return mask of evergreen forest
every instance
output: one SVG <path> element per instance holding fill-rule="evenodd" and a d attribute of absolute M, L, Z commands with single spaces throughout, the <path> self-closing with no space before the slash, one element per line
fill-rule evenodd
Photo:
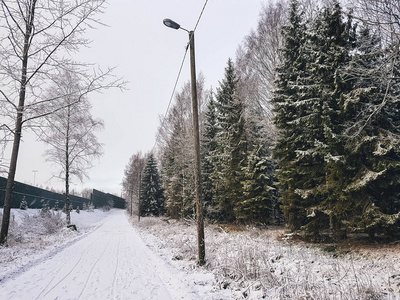
<path fill-rule="evenodd" d="M 201 191 L 205 219 L 210 222 L 262 225 L 279 224 L 317 240 L 323 236 L 341 239 L 353 234 L 365 234 L 372 238 L 377 236 L 398 237 L 400 233 L 400 24 L 393 10 L 368 9 L 375 1 L 359 0 L 352 9 L 337 1 L 313 1 L 291 0 L 265 5 L 260 14 L 258 25 L 238 47 L 235 59 L 227 58 L 224 75 L 215 89 L 206 88 L 203 73 L 198 76 L 197 85 L 201 138 Z M 130 201 L 140 201 L 140 215 L 164 215 L 175 219 L 196 218 L 195 203 L 194 159 L 190 83 L 186 83 L 176 95 L 171 107 L 161 122 L 157 135 L 157 145 L 150 154 L 134 154 L 126 168 L 122 186 Z M 383 1 L 389 7 L 391 2 Z"/>

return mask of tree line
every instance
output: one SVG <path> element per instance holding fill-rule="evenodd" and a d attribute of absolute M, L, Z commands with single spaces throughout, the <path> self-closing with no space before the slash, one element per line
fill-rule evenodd
<path fill-rule="evenodd" d="M 341 239 L 352 233 L 365 233 L 372 237 L 378 234 L 393 236 L 400 234 L 400 73 L 399 50 L 400 34 L 399 9 L 393 1 L 358 0 L 346 9 L 337 0 L 325 2 L 292 0 L 287 3 L 280 1 L 263 7 L 257 28 L 248 35 L 238 49 L 236 60 L 228 59 L 224 75 L 215 91 L 204 88 L 204 78 L 200 76 L 197 84 L 201 125 L 202 187 L 205 216 L 211 221 L 248 224 L 274 224 L 284 222 L 292 231 L 300 231 L 318 240 L 324 233 Z M 177 219 L 194 217 L 194 171 L 189 84 L 185 84 L 175 98 L 175 103 L 159 128 L 157 149 L 151 153 L 146 166 L 147 155 L 133 156 L 126 168 L 123 187 L 125 192 L 138 190 L 136 199 L 145 205 L 158 205 L 157 209 L 140 210 L 142 215 L 158 215 L 162 213 Z M 140 183 L 137 179 L 145 165 L 146 169 Z M 150 165 L 156 175 L 149 176 Z M 154 189 L 159 187 L 157 196 Z"/>

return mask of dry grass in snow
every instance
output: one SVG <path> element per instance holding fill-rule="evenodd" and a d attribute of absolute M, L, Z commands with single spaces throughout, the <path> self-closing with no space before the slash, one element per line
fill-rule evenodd
<path fill-rule="evenodd" d="M 205 226 L 207 266 L 201 267 L 196 266 L 197 246 L 196 224 L 192 222 L 182 222 L 161 218 L 142 218 L 140 222 L 133 220 L 133 225 L 139 229 L 145 242 L 160 255 L 173 260 L 183 268 L 204 272 L 213 272 L 215 279 L 213 285 L 215 289 L 225 289 L 230 291 L 231 299 L 380 299 L 400 299 L 400 245 L 372 246 L 353 249 L 339 250 L 333 245 L 328 246 L 302 243 L 293 241 L 289 235 L 284 236 L 284 229 L 269 229 L 222 227 L 215 225 Z"/>

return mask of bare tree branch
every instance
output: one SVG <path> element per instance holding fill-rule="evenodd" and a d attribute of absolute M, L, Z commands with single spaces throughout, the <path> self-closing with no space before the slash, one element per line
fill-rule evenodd
<path fill-rule="evenodd" d="M 23 125 L 29 125 L 38 128 L 40 119 L 62 111 L 62 105 L 40 113 L 37 108 L 49 103 L 60 102 L 61 98 L 53 97 L 43 97 L 45 89 L 56 82 L 60 74 L 67 71 L 74 73 L 87 85 L 76 91 L 83 97 L 94 91 L 100 91 L 112 87 L 123 88 L 124 84 L 120 79 L 112 79 L 112 70 L 91 74 L 87 73 L 90 64 L 74 62 L 70 56 L 79 50 L 79 46 L 87 46 L 89 41 L 83 37 L 86 29 L 102 24 L 96 16 L 101 13 L 107 0 L 0 0 L 0 20 L 0 81 L 2 85 L 0 89 L 0 101 L 5 104 L 0 109 L 0 113 L 9 119 L 11 123 L 5 123 L 7 127 L 16 126 L 12 129 L 13 143 L 3 211 L 3 217 L 0 238 L 0 244 L 6 243 L 10 218 L 10 201 L 16 170 Z M 2 143 L 6 141 L 6 137 L 2 137 Z"/>

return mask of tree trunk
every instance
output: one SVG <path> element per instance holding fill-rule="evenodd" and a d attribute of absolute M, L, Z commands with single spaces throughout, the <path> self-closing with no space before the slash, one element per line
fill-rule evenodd
<path fill-rule="evenodd" d="M 11 212 L 11 208 L 10 203 L 12 191 L 14 185 L 16 169 L 18 155 L 21 137 L 22 121 L 22 108 L 18 111 L 18 115 L 16 123 L 16 130 L 14 134 L 14 139 L 11 158 L 10 165 L 6 187 L 5 199 L 4 200 L 3 212 L 2 225 L 0 235 L 0 245 L 3 245 L 7 243 L 7 239 Z"/>
<path fill-rule="evenodd" d="M 19 149 L 22 132 L 23 116 L 26 93 L 27 77 L 28 55 L 35 13 L 36 0 L 34 0 L 28 10 L 28 14 L 26 22 L 26 29 L 24 39 L 24 47 L 22 55 L 21 83 L 21 87 L 19 95 L 19 102 L 17 110 L 17 115 L 15 127 L 14 138 L 9 170 L 4 201 L 2 225 L 0 235 L 0 245 L 6 244 L 8 234 L 11 210 L 10 201 L 11 199 L 12 189 L 14 185 Z"/>
<path fill-rule="evenodd" d="M 66 217 L 67 225 L 69 225 L 71 224 L 70 209 L 70 204 L 69 187 L 69 173 L 67 169 L 66 173 L 65 188 L 65 193 L 66 201 L 65 199 L 66 213 Z"/>
<path fill-rule="evenodd" d="M 65 195 L 66 199 L 65 203 L 66 209 L 66 216 L 67 226 L 71 224 L 70 209 L 70 205 L 69 184 L 69 171 L 70 167 L 69 160 L 69 144 L 70 124 L 71 112 L 71 108 L 69 105 L 67 108 L 67 121 L 66 136 L 65 147 L 66 145 L 65 154 Z"/>

